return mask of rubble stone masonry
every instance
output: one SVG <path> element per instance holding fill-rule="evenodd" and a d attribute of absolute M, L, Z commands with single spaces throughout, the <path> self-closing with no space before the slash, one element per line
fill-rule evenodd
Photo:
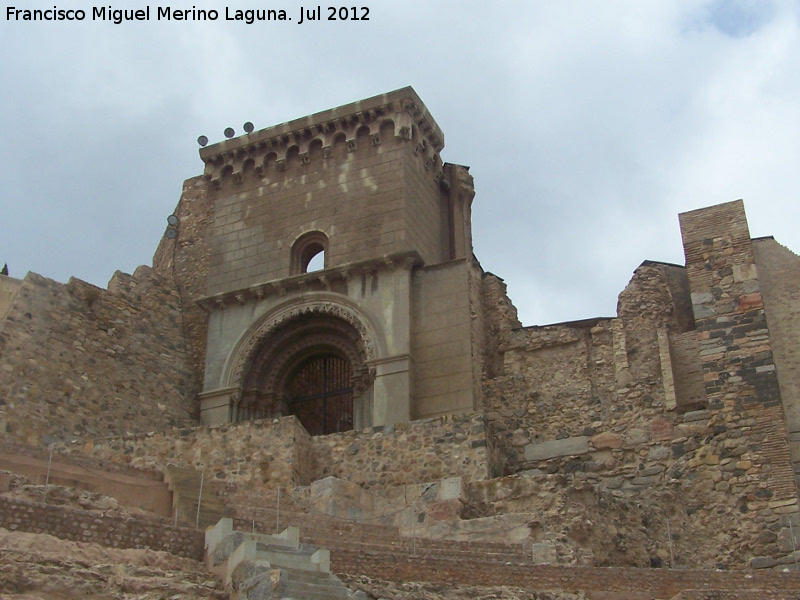
<path fill-rule="evenodd" d="M 0 496 L 0 527 L 13 531 L 44 533 L 63 539 L 82 542 L 93 542 L 116 548 L 146 548 L 165 551 L 175 555 L 198 560 L 202 560 L 204 545 L 204 534 L 198 530 L 171 526 L 163 523 L 138 520 L 68 507 L 28 501 Z"/>
<path fill-rule="evenodd" d="M 140 267 L 133 276 L 117 272 L 105 290 L 74 278 L 65 285 L 29 272 L 24 279 L 6 316 L 0 335 L 0 412 L 6 424 L 6 432 L 16 439 L 37 446 L 60 440 L 101 438 L 131 431 L 149 431 L 191 422 L 193 411 L 191 372 L 187 369 L 179 296 L 169 281 L 146 267 Z"/>
<path fill-rule="evenodd" d="M 482 480 L 488 477 L 486 454 L 486 429 L 483 416 L 479 414 L 445 416 L 311 438 L 293 415 L 272 421 L 265 420 L 125 436 L 104 441 L 66 447 L 64 451 L 77 456 L 87 454 L 95 459 L 130 465 L 139 468 L 162 470 L 169 464 L 205 471 L 212 480 L 237 485 L 240 489 L 258 491 L 284 486 L 305 485 L 331 475 L 369 489 L 398 486 L 459 476 L 469 480 Z"/>
<path fill-rule="evenodd" d="M 153 269 L 167 280 L 173 283 L 178 294 L 182 311 L 182 325 L 186 337 L 188 357 L 193 371 L 192 384 L 194 393 L 201 391 L 205 363 L 208 315 L 196 302 L 205 296 L 209 265 L 208 231 L 212 218 L 214 205 L 203 177 L 195 177 L 184 181 L 182 194 L 174 213 L 178 220 L 174 230 L 177 234 L 175 238 L 163 237 L 153 257 Z"/>
<path fill-rule="evenodd" d="M 704 376 L 708 405 L 715 422 L 713 443 L 709 444 L 708 459 L 724 458 L 725 442 L 735 434 L 746 438 L 750 470 L 729 483 L 729 501 L 738 503 L 742 513 L 764 526 L 789 525 L 788 519 L 797 520 L 797 489 L 794 479 L 779 386 L 768 326 L 748 227 L 742 201 L 737 201 L 681 215 L 681 227 Z"/>

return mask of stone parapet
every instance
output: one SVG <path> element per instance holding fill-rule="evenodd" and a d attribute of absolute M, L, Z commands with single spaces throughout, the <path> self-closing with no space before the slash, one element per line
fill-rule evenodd
<path fill-rule="evenodd" d="M 214 186 L 219 187 L 223 176 L 229 174 L 240 183 L 249 171 L 260 178 L 269 167 L 283 172 L 294 157 L 302 164 L 309 163 L 316 155 L 323 159 L 332 157 L 334 140 L 343 136 L 350 153 L 358 148 L 358 134 L 362 128 L 367 127 L 370 144 L 375 145 L 381 144 L 381 129 L 384 123 L 392 122 L 394 138 L 411 141 L 414 128 L 421 134 L 415 152 L 426 156 L 426 164 L 437 165 L 440 172 L 442 167 L 438 154 L 444 146 L 444 135 L 412 88 L 407 87 L 395 91 L 274 126 L 200 149 L 200 156 L 206 165 L 205 176 Z"/>

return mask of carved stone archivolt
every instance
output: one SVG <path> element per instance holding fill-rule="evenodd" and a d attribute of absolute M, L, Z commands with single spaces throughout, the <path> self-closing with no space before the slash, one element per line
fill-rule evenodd
<path fill-rule="evenodd" d="M 351 366 L 355 394 L 362 393 L 375 376 L 366 365 L 378 356 L 376 344 L 377 335 L 367 321 L 354 308 L 328 300 L 307 300 L 300 303 L 291 305 L 266 318 L 251 332 L 237 350 L 231 364 L 229 386 L 236 389 L 232 398 L 234 405 L 242 401 L 244 391 L 253 392 L 258 390 L 261 395 L 275 392 L 281 388 L 288 373 L 296 363 L 313 354 L 324 353 L 335 354 L 347 359 Z"/>

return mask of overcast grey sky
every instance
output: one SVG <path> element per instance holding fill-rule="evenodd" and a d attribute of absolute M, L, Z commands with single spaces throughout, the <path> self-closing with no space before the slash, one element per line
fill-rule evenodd
<path fill-rule="evenodd" d="M 753 237 L 769 235 L 800 252 L 798 218 L 800 167 L 800 1 L 759 0 L 450 2 L 365 0 L 370 21 L 296 23 L 302 2 L 196 1 L 193 6 L 221 11 L 217 22 L 158 22 L 154 16 L 158 6 L 191 7 L 151 2 L 151 21 L 119 24 L 91 20 L 91 3 L 71 2 L 25 2 L 25 8 L 85 9 L 89 14 L 84 22 L 29 22 L 8 20 L 7 3 L 0 18 L 0 158 L 5 180 L 0 196 L 0 264 L 7 262 L 12 276 L 21 277 L 30 270 L 63 282 L 73 275 L 103 287 L 116 269 L 128 272 L 150 261 L 186 178 L 203 173 L 196 139 L 201 133 L 218 142 L 225 127 L 252 121 L 258 129 L 411 84 L 445 132 L 444 161 L 469 165 L 478 189 L 473 206 L 475 252 L 484 268 L 504 278 L 525 325 L 616 314 L 616 297 L 644 258 L 683 264 L 677 213 L 743 197 Z M 225 22 L 225 9 L 284 8 L 292 22 Z M 148 2 L 112 3 L 113 8 L 145 8 Z"/>

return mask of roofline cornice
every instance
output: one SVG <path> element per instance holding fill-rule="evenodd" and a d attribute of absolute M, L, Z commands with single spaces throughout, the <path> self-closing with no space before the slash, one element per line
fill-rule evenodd
<path fill-rule="evenodd" d="M 436 154 L 444 147 L 444 137 L 440 128 L 414 90 L 409 86 L 398 90 L 324 111 L 220 142 L 200 149 L 200 157 L 207 166 L 232 162 L 236 158 L 266 150 L 275 150 L 279 155 L 278 160 L 284 159 L 290 147 L 297 146 L 302 156 L 313 139 L 321 139 L 324 148 L 328 147 L 334 135 L 340 131 L 345 132 L 349 146 L 354 140 L 356 132 L 364 125 L 370 126 L 370 134 L 374 136 L 382 123 L 388 120 L 395 121 L 395 136 L 411 139 L 410 126 L 414 125 Z"/>

